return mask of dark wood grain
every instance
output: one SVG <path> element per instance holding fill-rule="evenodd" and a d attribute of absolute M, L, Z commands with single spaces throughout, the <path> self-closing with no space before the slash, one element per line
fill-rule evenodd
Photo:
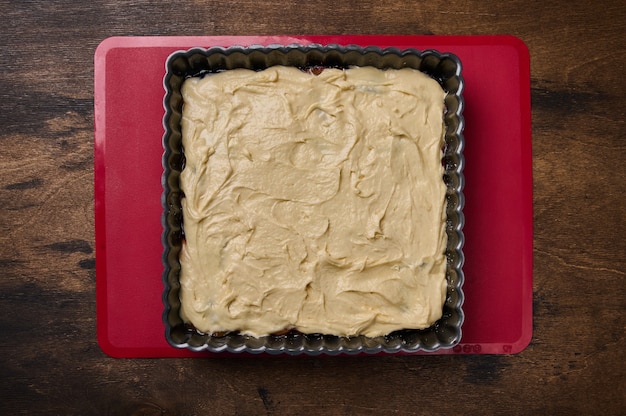
<path fill-rule="evenodd" d="M 408 1 L 284 2 L 275 1 L 116 2 L 68 1 L 1 1 L 0 32 L 0 202 L 0 414 L 264 414 L 622 414 L 626 411 L 625 342 L 626 210 L 625 127 L 626 7 L 621 1 L 440 1 L 417 3 Z M 524 39 L 531 52 L 535 245 L 534 256 L 534 335 L 529 348 L 513 356 L 448 356 L 404 357 L 120 360 L 107 357 L 97 346 L 95 324 L 95 272 L 93 192 L 93 52 L 100 41 L 111 35 L 204 35 L 293 33 L 464 34 L 510 33 Z"/>

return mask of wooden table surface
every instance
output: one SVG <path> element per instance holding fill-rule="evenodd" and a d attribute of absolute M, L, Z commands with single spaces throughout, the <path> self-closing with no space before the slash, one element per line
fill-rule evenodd
<path fill-rule="evenodd" d="M 626 226 L 624 199 L 626 192 L 626 80 L 626 5 L 621 1 L 432 1 L 419 4 L 404 0 L 376 1 L 267 2 L 250 0 L 174 2 L 141 1 L 1 1 L 0 32 L 0 198 L 3 206 L 0 215 L 0 414 L 40 413 L 61 414 L 276 414 L 625 414 L 626 404 L 624 337 Z M 93 155 L 93 53 L 102 39 L 115 35 L 317 34 L 513 34 L 529 45 L 531 63 L 534 199 L 534 329 L 532 343 L 520 354 L 390 357 L 219 359 L 113 359 L 102 353 L 96 341 Z"/>

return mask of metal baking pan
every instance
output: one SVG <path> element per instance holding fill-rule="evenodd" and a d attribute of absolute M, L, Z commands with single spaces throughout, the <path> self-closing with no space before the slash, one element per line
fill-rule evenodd
<path fill-rule="evenodd" d="M 162 202 L 164 285 L 163 300 L 165 307 L 163 314 L 167 340 L 173 347 L 212 352 L 288 354 L 292 355 L 405 353 L 426 352 L 455 347 L 461 339 L 464 316 L 462 308 L 464 297 L 462 289 L 464 277 L 462 269 L 464 258 L 463 251 L 464 199 L 463 192 L 464 104 L 462 93 L 464 86 L 460 61 L 455 55 L 432 50 L 426 50 L 330 45 L 272 45 L 268 46 L 195 48 L 173 53 L 166 62 L 164 114 L 163 192 Z M 304 69 L 319 67 L 346 68 L 352 66 L 371 66 L 380 69 L 399 69 L 407 67 L 419 70 L 438 81 L 447 94 L 445 100 L 445 144 L 442 161 L 445 170 L 443 179 L 447 186 L 447 250 L 447 294 L 442 317 L 429 328 L 421 330 L 400 330 L 381 337 L 342 337 L 320 334 L 303 334 L 296 331 L 257 338 L 236 333 L 215 336 L 198 331 L 180 318 L 179 279 L 180 264 L 178 259 L 183 239 L 181 199 L 179 177 L 184 165 L 184 152 L 182 148 L 181 122 L 183 102 L 180 90 L 185 79 L 237 68 L 261 70 L 275 65 L 293 66 Z"/>

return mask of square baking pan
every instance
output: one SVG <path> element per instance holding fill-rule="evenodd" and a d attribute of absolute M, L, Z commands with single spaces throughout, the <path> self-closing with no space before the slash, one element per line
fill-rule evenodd
<path fill-rule="evenodd" d="M 464 217 L 462 211 L 464 204 L 463 150 L 464 146 L 463 91 L 464 85 L 460 61 L 454 54 L 428 50 L 329 45 L 295 45 L 196 48 L 175 52 L 167 60 L 164 80 L 165 96 L 163 175 L 163 280 L 165 287 L 163 294 L 165 309 L 162 317 L 166 327 L 166 338 L 170 345 L 194 351 L 285 354 L 290 355 L 402 353 L 428 352 L 452 348 L 460 342 L 462 332 L 464 295 L 462 288 L 464 278 L 463 271 Z M 369 66 L 381 69 L 399 69 L 408 67 L 421 71 L 437 81 L 446 92 L 444 121 L 445 127 L 445 145 L 443 151 L 444 181 L 447 187 L 446 198 L 447 268 L 446 272 L 447 290 L 442 317 L 429 328 L 421 330 L 407 329 L 393 332 L 385 336 L 370 338 L 364 336 L 342 337 L 320 334 L 303 334 L 297 331 L 257 338 L 237 333 L 213 335 L 200 332 L 180 318 L 179 279 L 180 264 L 178 258 L 184 237 L 179 179 L 184 163 L 181 128 L 183 100 L 180 90 L 185 79 L 238 68 L 261 70 L 275 65 L 293 66 L 305 70 L 312 68 L 347 68 L 353 66 Z"/>

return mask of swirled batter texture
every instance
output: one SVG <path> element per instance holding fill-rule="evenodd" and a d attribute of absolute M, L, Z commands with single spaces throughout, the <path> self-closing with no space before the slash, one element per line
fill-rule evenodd
<path fill-rule="evenodd" d="M 182 127 L 186 164 L 180 177 L 185 237 L 180 259 L 181 317 L 205 333 L 236 331 L 258 337 L 294 328 L 304 333 L 379 336 L 399 329 L 426 328 L 441 316 L 446 290 L 445 188 L 442 163 L 444 92 L 438 83 L 415 69 L 379 70 L 372 68 L 326 69 L 318 75 L 287 67 L 272 67 L 264 71 L 234 70 L 186 80 L 182 89 L 184 100 Z"/>

